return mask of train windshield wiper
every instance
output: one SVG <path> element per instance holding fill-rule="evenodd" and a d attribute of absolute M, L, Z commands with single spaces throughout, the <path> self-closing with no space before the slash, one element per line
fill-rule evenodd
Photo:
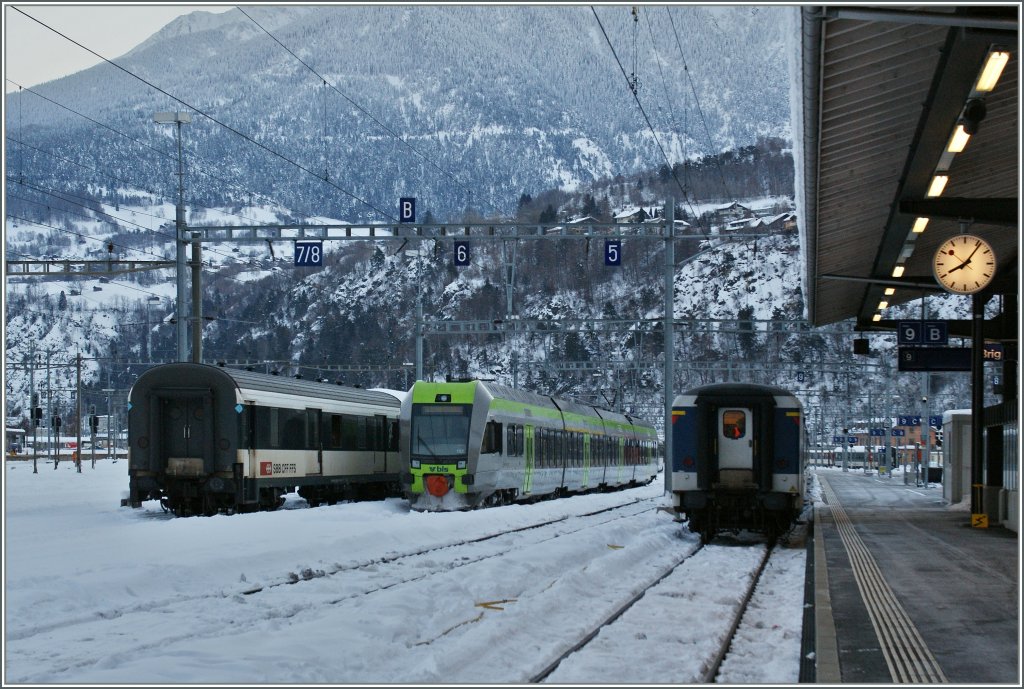
<path fill-rule="evenodd" d="M 433 451 L 429 445 L 423 438 L 421 433 L 417 433 L 417 442 L 420 447 L 425 449 L 432 457 L 436 458 L 437 454 Z"/>

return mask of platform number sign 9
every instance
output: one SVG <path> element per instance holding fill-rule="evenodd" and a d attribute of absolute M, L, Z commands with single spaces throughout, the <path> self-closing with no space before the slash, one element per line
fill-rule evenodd
<path fill-rule="evenodd" d="M 622 257 L 621 248 L 621 240 L 617 239 L 609 239 L 605 241 L 604 255 L 605 265 L 607 266 L 620 266 Z"/>
<path fill-rule="evenodd" d="M 454 265 L 458 267 L 467 266 L 470 264 L 470 251 L 469 242 L 463 241 L 454 241 Z"/>
<path fill-rule="evenodd" d="M 323 253 L 321 241 L 296 241 L 295 246 L 294 265 L 298 267 L 313 266 L 323 266 Z"/>

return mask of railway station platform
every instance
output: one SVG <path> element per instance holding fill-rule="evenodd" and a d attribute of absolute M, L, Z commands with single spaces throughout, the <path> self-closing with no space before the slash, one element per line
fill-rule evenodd
<path fill-rule="evenodd" d="M 821 490 L 821 500 L 814 510 L 812 571 L 814 604 L 814 682 L 826 684 L 924 684 L 941 683 L 1021 686 L 1019 554 L 1019 534 L 1002 527 L 972 528 L 968 511 L 952 508 L 943 498 L 941 484 L 932 483 L 925 487 L 905 483 L 899 473 L 888 477 L 856 470 L 814 468 Z"/>

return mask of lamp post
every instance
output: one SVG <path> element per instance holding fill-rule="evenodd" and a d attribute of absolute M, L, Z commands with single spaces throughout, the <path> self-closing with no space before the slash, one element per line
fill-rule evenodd
<path fill-rule="evenodd" d="M 185 315 L 186 311 L 186 258 L 184 232 L 185 224 L 185 217 L 183 195 L 183 167 L 181 147 L 181 124 L 192 122 L 189 112 L 156 112 L 153 117 L 154 122 L 161 124 L 175 123 L 177 126 L 176 135 L 178 167 L 178 200 L 176 206 L 175 232 L 177 293 L 176 300 L 177 322 L 177 360 L 182 362 L 187 360 L 187 323 Z"/>

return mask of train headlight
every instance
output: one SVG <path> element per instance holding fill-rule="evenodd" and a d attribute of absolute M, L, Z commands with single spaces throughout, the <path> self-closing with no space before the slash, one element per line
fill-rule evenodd
<path fill-rule="evenodd" d="M 461 460 L 457 461 L 457 469 L 466 469 L 467 464 L 466 460 Z"/>
<path fill-rule="evenodd" d="M 420 460 L 413 459 L 412 461 L 411 459 L 411 467 L 415 469 L 419 469 L 421 466 L 421 464 Z"/>

